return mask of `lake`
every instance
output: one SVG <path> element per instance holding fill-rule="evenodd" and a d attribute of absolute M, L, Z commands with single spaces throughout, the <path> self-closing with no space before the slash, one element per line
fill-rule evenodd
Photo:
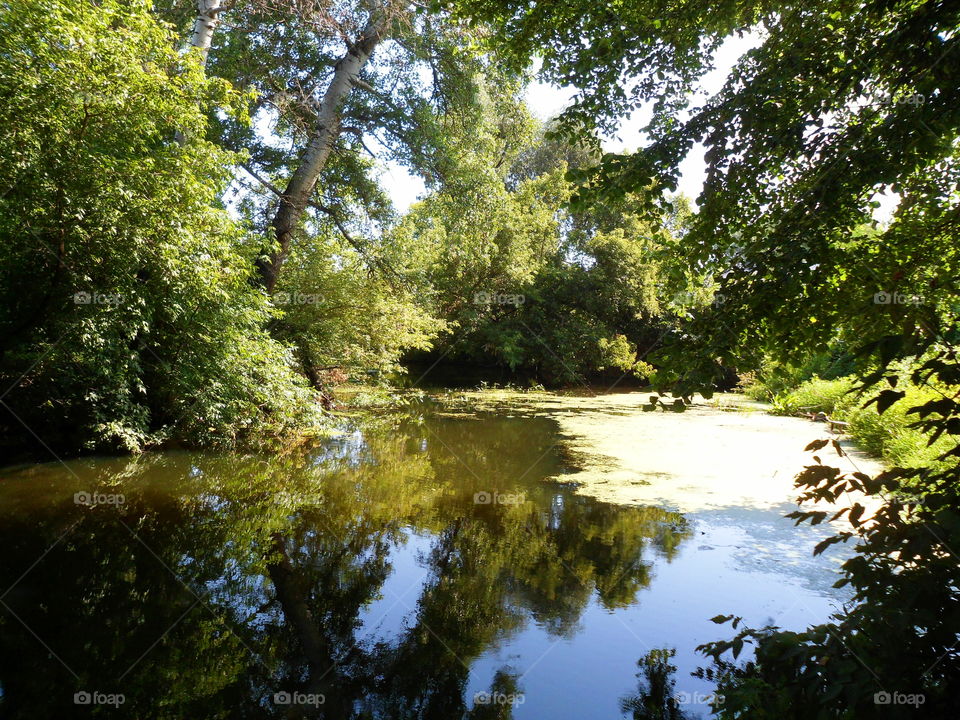
<path fill-rule="evenodd" d="M 704 407 L 689 413 L 643 413 L 636 393 L 575 398 L 530 393 L 530 399 L 478 394 L 440 405 L 427 401 L 347 422 L 338 436 L 276 457 L 171 451 L 134 458 L 92 458 L 0 470 L 0 534 L 6 554 L 0 575 L 0 709 L 4 718 L 74 717 L 159 718 L 618 718 L 630 716 L 623 705 L 645 688 L 638 662 L 654 649 L 674 650 L 675 695 L 687 717 L 708 717 L 711 684 L 690 674 L 705 663 L 695 646 L 731 634 L 709 618 L 733 612 L 755 626 L 771 623 L 796 630 L 824 620 L 847 596 L 831 587 L 847 548 L 837 546 L 815 559 L 810 551 L 831 529 L 794 525 L 782 516 L 794 508 L 789 478 L 800 455 L 777 459 L 781 448 L 799 450 L 824 429 L 806 421 Z"/>

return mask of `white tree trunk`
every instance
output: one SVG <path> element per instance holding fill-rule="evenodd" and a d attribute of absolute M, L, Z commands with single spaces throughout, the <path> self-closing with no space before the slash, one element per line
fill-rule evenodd
<path fill-rule="evenodd" d="M 195 19 L 189 43 L 191 47 L 199 49 L 201 53 L 201 62 L 205 65 L 215 29 L 218 21 L 218 15 L 222 6 L 222 0 L 197 0 L 197 15 Z"/>
<path fill-rule="evenodd" d="M 218 16 L 223 4 L 222 0 L 197 0 L 197 15 L 195 19 L 189 42 L 189 47 L 199 49 L 201 56 L 201 65 L 205 67 L 214 32 L 218 21 Z M 187 134 L 182 130 L 177 130 L 175 134 L 175 140 L 181 147 L 187 143 Z"/>
<path fill-rule="evenodd" d="M 292 235 L 307 207 L 319 177 L 326 164 L 340 131 L 340 108 L 381 39 L 384 28 L 382 19 L 371 17 L 359 39 L 335 65 L 333 77 L 322 99 L 309 141 L 300 158 L 300 162 L 290 179 L 281 198 L 272 225 L 280 248 L 268 258 L 258 263 L 258 269 L 264 286 L 268 293 L 272 293 L 281 267 L 289 251 Z"/>

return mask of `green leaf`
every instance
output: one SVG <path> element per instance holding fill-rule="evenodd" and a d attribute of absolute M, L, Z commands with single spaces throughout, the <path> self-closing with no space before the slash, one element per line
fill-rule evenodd
<path fill-rule="evenodd" d="M 863 407 L 867 407 L 876 401 L 878 414 L 882 414 L 886 410 L 893 404 L 905 396 L 905 391 L 897 391 L 888 389 L 882 391 L 875 397 L 869 400 Z"/>

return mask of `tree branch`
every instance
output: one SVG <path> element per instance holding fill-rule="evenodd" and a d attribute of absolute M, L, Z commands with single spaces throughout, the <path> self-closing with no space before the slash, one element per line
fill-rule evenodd
<path fill-rule="evenodd" d="M 272 183 L 263 178 L 246 163 L 241 163 L 242 168 L 263 186 L 272 192 L 278 197 L 282 197 L 283 195 L 282 191 Z"/>
<path fill-rule="evenodd" d="M 391 266 L 381 259 L 371 255 L 361 242 L 357 240 L 350 234 L 338 213 L 335 209 L 312 200 L 309 206 L 327 215 L 333 223 L 341 235 L 365 260 L 372 268 L 378 268 L 383 271 L 383 275 L 392 288 L 397 289 L 390 275 L 402 282 L 402 276 Z"/>

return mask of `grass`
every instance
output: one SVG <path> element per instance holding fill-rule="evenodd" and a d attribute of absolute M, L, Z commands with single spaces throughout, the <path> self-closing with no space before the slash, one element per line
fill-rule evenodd
<path fill-rule="evenodd" d="M 777 395 L 773 400 L 773 413 L 781 415 L 794 415 L 800 412 L 808 412 L 815 413 L 822 412 L 832 416 L 835 412 L 839 404 L 845 400 L 854 385 L 853 377 L 842 378 L 834 380 L 824 380 L 815 376 L 791 391 Z"/>
<path fill-rule="evenodd" d="M 848 432 L 860 448 L 893 466 L 912 467 L 936 467 L 940 465 L 936 458 L 951 447 L 950 440 L 944 436 L 930 446 L 927 435 L 909 426 L 917 417 L 906 413 L 910 408 L 941 396 L 935 388 L 903 385 L 907 395 L 880 415 L 874 405 L 862 407 L 880 388 L 870 388 L 864 393 L 850 392 L 854 386 L 853 376 L 826 381 L 816 376 L 797 387 L 774 397 L 772 413 L 783 415 L 794 415 L 800 412 L 824 412 L 833 419 L 849 422 Z"/>
<path fill-rule="evenodd" d="M 927 401 L 942 397 L 934 388 L 905 386 L 906 396 L 886 410 L 882 415 L 877 413 L 875 404 L 863 409 L 864 398 L 846 397 L 838 405 L 835 412 L 850 423 L 848 431 L 862 449 L 881 458 L 892 465 L 904 467 L 927 467 L 944 469 L 945 465 L 935 459 L 953 446 L 949 436 L 943 436 L 929 446 L 927 435 L 910 426 L 916 419 L 917 415 L 907 415 L 908 410 Z"/>

